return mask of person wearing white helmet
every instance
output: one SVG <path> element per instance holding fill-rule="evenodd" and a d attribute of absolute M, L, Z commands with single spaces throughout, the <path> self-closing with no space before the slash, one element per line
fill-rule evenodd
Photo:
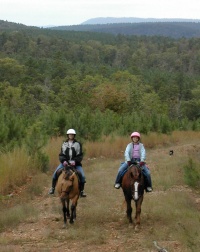
<path fill-rule="evenodd" d="M 74 167 L 81 175 L 80 191 L 81 190 L 80 196 L 82 197 L 86 197 L 86 195 L 84 191 L 84 186 L 86 181 L 85 179 L 85 175 L 81 163 L 83 158 L 82 145 L 82 144 L 75 139 L 76 133 L 77 132 L 73 129 L 68 129 L 66 133 L 67 137 L 66 141 L 63 142 L 59 156 L 60 164 L 56 169 L 54 172 L 52 180 L 52 186 L 49 191 L 49 194 L 54 194 L 55 188 L 58 178 L 58 171 L 62 169 L 66 166 L 69 165 Z"/>
<path fill-rule="evenodd" d="M 133 132 L 131 135 L 132 142 L 127 145 L 124 155 L 125 157 L 125 162 L 121 163 L 121 165 L 119 168 L 117 176 L 115 182 L 115 188 L 118 189 L 121 187 L 122 178 L 123 176 L 126 172 L 129 166 L 135 162 L 139 162 L 139 165 L 142 166 L 142 171 L 144 176 L 145 182 L 145 188 L 147 192 L 151 192 L 152 190 L 152 186 L 151 175 L 149 170 L 145 164 L 146 154 L 146 152 L 144 146 L 140 141 L 140 139 L 141 137 L 139 132 Z"/>

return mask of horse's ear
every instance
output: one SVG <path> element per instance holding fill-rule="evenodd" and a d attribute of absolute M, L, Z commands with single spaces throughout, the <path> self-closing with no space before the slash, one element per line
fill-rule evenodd
<path fill-rule="evenodd" d="M 75 173 L 74 171 L 70 177 L 70 180 L 74 179 L 75 175 Z"/>

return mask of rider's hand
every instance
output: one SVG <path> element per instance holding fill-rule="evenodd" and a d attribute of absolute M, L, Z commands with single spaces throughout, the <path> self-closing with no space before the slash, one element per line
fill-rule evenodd
<path fill-rule="evenodd" d="M 128 166 L 132 165 L 131 164 L 131 161 L 127 161 Z"/>
<path fill-rule="evenodd" d="M 66 162 L 65 160 L 63 163 L 63 166 L 67 166 L 68 164 L 67 160 Z"/>
<path fill-rule="evenodd" d="M 69 162 L 71 166 L 75 166 L 75 161 L 74 160 L 70 160 Z"/>
<path fill-rule="evenodd" d="M 139 165 L 142 166 L 146 163 L 144 162 L 140 162 Z"/>

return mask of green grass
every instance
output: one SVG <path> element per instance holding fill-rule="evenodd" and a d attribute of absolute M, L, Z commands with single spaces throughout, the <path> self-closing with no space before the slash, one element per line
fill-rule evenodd
<path fill-rule="evenodd" d="M 184 179 L 187 185 L 191 186 L 191 187 L 200 189 L 200 173 L 199 164 L 196 162 L 190 157 L 187 163 L 187 164 L 184 165 Z"/>

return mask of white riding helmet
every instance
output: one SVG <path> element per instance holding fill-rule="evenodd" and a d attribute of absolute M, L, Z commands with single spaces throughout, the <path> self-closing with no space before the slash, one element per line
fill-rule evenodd
<path fill-rule="evenodd" d="M 67 135 L 70 134 L 76 135 L 76 131 L 73 129 L 68 129 L 66 133 Z"/>

